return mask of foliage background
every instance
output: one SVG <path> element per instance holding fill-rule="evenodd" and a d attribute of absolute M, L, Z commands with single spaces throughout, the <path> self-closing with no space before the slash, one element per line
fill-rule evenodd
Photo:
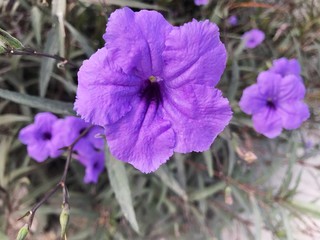
<path fill-rule="evenodd" d="M 154 9 L 160 11 L 173 25 L 180 25 L 193 19 L 209 19 L 219 25 L 222 39 L 228 50 L 228 64 L 222 79 L 218 86 L 230 100 L 234 113 L 231 123 L 207 152 L 184 155 L 177 154 L 156 173 L 145 175 L 125 164 L 126 174 L 129 180 L 135 215 L 140 231 L 138 235 L 123 215 L 110 184 L 107 171 L 103 172 L 97 185 L 86 185 L 81 181 L 85 170 L 76 162 L 72 162 L 67 181 L 70 193 L 71 215 L 67 239 L 285 239 L 320 239 L 319 177 L 320 161 L 319 141 L 320 57 L 320 2 L 316 0 L 280 0 L 250 1 L 230 0 L 222 1 L 212 0 L 208 6 L 196 7 L 192 0 L 161 0 L 157 1 L 119 0 L 82 0 L 78 1 L 52 0 L 1 0 L 0 5 L 0 27 L 21 41 L 25 47 L 41 52 L 64 57 L 74 64 L 65 64 L 53 59 L 31 55 L 17 56 L 8 53 L 0 55 L 0 192 L 0 239 L 14 239 L 24 220 L 16 221 L 58 181 L 65 163 L 65 156 L 38 164 L 27 156 L 26 149 L 17 139 L 19 129 L 33 120 L 33 116 L 40 111 L 51 111 L 60 116 L 71 114 L 77 83 L 77 71 L 82 62 L 103 45 L 102 37 L 109 14 L 120 6 L 128 6 L 136 9 Z M 299 130 L 284 133 L 273 141 L 253 132 L 251 120 L 239 110 L 238 104 L 243 88 L 254 83 L 258 73 L 268 68 L 274 59 L 279 57 L 298 58 L 302 68 L 302 73 L 307 89 L 306 101 L 310 107 L 311 117 Z M 60 231 L 59 221 L 61 193 L 57 193 L 37 212 L 29 239 L 57 239 Z M 240 51 L 240 36 L 252 28 L 258 28 L 266 32 L 266 41 L 256 49 Z M 239 24 L 234 27 L 228 26 L 227 19 L 231 14 L 239 17 Z"/>

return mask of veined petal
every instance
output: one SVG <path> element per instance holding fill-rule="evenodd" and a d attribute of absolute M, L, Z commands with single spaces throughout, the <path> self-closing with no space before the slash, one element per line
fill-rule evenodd
<path fill-rule="evenodd" d="M 219 37 L 219 30 L 217 25 L 208 21 L 208 20 L 199 22 L 195 20 L 191 21 L 193 22 L 187 23 L 180 27 L 175 27 L 168 36 L 165 44 L 166 46 L 163 56 L 165 62 L 164 71 L 164 78 L 167 84 L 172 88 L 179 87 L 185 84 L 202 84 L 208 86 L 214 86 L 218 83 L 225 68 L 227 56 L 226 50 Z"/>
<path fill-rule="evenodd" d="M 297 59 L 290 59 L 290 60 L 286 58 L 281 58 L 273 61 L 273 65 L 270 69 L 270 71 L 277 73 L 283 76 L 284 78 L 284 76 L 292 74 L 297 76 L 300 77 L 301 69 L 300 65 Z"/>
<path fill-rule="evenodd" d="M 291 102 L 287 102 L 279 104 L 278 108 L 277 112 L 278 111 L 280 115 L 282 120 L 282 124 L 285 129 L 289 130 L 299 128 L 303 121 L 307 120 L 310 116 L 309 110 L 307 105 L 304 102 L 300 101 L 293 101 Z"/>
<path fill-rule="evenodd" d="M 203 151 L 208 149 L 218 134 L 223 131 L 223 130 L 229 122 L 232 116 L 231 108 L 227 99 L 223 98 L 220 90 L 200 85 L 187 85 L 178 89 L 185 94 L 181 95 L 178 95 L 176 90 L 168 91 L 163 105 L 165 114 L 165 119 L 169 119 L 176 134 L 176 145 L 174 150 L 177 152 L 185 153 L 193 151 Z"/>
<path fill-rule="evenodd" d="M 74 107 L 78 114 L 86 121 L 96 125 L 101 125 L 101 126 L 115 122 L 128 113 L 131 109 L 131 103 L 134 98 L 137 97 L 141 84 L 141 80 L 133 76 L 126 75 L 118 68 L 112 64 L 107 55 L 107 48 L 102 48 L 92 55 L 89 60 L 85 60 L 78 73 L 78 86 L 76 99 Z"/>
<path fill-rule="evenodd" d="M 239 103 L 241 110 L 247 114 L 255 114 L 255 113 L 260 111 L 266 105 L 267 99 L 265 98 L 260 94 L 259 87 L 257 84 L 255 84 L 247 88 L 243 91 L 243 94 Z"/>
<path fill-rule="evenodd" d="M 264 71 L 259 74 L 257 80 L 259 88 L 259 92 L 261 96 L 267 100 L 269 98 L 273 100 L 277 100 L 279 95 L 281 80 L 282 80 L 281 75 L 268 71 Z"/>
<path fill-rule="evenodd" d="M 294 100 L 300 100 L 304 98 L 306 90 L 304 85 L 300 77 L 298 76 L 292 75 L 288 75 L 281 79 L 279 92 L 279 98 L 281 102 L 286 102 Z"/>
<path fill-rule="evenodd" d="M 153 74 L 156 75 L 160 75 L 163 67 L 162 52 L 164 49 L 164 43 L 167 35 L 173 27 L 167 22 L 161 14 L 155 11 L 149 11 L 143 10 L 136 13 L 126 7 L 118 10 L 111 14 L 107 26 L 107 30 L 103 37 L 106 42 L 106 47 L 116 64 L 127 74 L 134 73 L 140 77 L 146 79 Z"/>
<path fill-rule="evenodd" d="M 258 113 L 254 114 L 252 119 L 253 121 L 253 125 L 256 131 L 270 138 L 274 138 L 281 134 L 282 129 L 282 125 L 281 118 L 277 112 L 276 110 L 271 109 L 267 107 L 265 107 Z"/>
<path fill-rule="evenodd" d="M 146 173 L 154 171 L 162 164 L 166 162 L 172 155 L 175 144 L 175 136 L 174 132 L 171 128 L 170 122 L 162 118 L 159 106 L 153 102 L 147 104 L 145 101 L 137 101 L 132 111 L 117 122 L 111 125 L 105 126 L 107 142 L 110 149 L 111 154 L 120 160 L 128 162 L 141 171 Z"/>

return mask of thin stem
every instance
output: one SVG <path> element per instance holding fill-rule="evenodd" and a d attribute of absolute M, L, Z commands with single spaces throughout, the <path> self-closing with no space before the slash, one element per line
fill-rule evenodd
<path fill-rule="evenodd" d="M 61 66 L 68 65 L 77 68 L 78 66 L 67 59 L 58 55 L 53 55 L 45 53 L 37 52 L 36 50 L 26 49 L 14 50 L 16 49 L 11 49 L 2 54 L 0 54 L 1 55 L 7 54 L 12 55 L 31 56 L 45 57 L 54 59 L 61 62 L 59 63 Z"/>

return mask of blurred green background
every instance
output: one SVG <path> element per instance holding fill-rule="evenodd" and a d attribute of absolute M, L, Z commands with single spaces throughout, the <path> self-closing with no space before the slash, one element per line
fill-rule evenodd
<path fill-rule="evenodd" d="M 63 171 L 65 156 L 39 164 L 28 157 L 25 147 L 17 139 L 17 134 L 22 127 L 30 123 L 37 112 L 50 111 L 60 116 L 71 114 L 77 85 L 77 72 L 83 61 L 104 44 L 102 37 L 109 14 L 119 7 L 128 6 L 135 10 L 150 9 L 159 11 L 174 25 L 180 25 L 194 19 L 209 19 L 220 26 L 221 40 L 225 43 L 228 53 L 227 68 L 218 86 L 231 103 L 234 114 L 231 123 L 215 141 L 210 150 L 203 153 L 177 154 L 156 172 L 151 174 L 142 174 L 129 165 L 124 165 L 133 200 L 125 203 L 135 210 L 129 217 L 121 210 L 105 170 L 96 185 L 87 185 L 82 182 L 85 169 L 77 162 L 72 162 L 67 179 L 67 184 L 70 194 L 71 215 L 68 231 L 68 240 L 93 239 L 207 239 L 237 240 L 248 239 L 298 239 L 320 239 L 319 171 L 320 167 L 320 5 L 320 0 L 267 0 L 263 1 L 213 0 L 206 6 L 195 6 L 193 0 L 161 0 L 157 1 L 119 0 L 32 0 L 0 0 L 0 27 L 22 42 L 31 54 L 15 56 L 7 52 L 0 55 L 0 239 L 15 239 L 17 233 L 28 218 L 16 221 L 52 187 L 58 182 Z M 254 132 L 250 118 L 239 110 L 238 102 L 244 88 L 255 83 L 258 73 L 270 67 L 273 60 L 281 57 L 297 58 L 302 66 L 302 74 L 307 90 L 306 101 L 310 108 L 311 117 L 300 129 L 293 131 L 284 131 L 280 137 L 270 140 Z M 59 216 L 61 210 L 62 195 L 59 191 L 37 211 L 28 239 L 59 239 L 60 233 Z M 241 34 L 253 28 L 258 28 L 266 32 L 266 38 L 262 45 L 254 49 L 238 52 Z M 64 64 L 54 59 L 31 55 L 34 50 L 68 59 L 73 64 Z M 226 20 L 232 15 L 238 16 L 239 22 L 237 26 L 231 27 Z"/>

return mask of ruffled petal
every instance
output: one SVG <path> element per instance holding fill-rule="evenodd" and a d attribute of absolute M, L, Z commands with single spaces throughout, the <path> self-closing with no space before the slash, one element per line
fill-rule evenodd
<path fill-rule="evenodd" d="M 155 11 L 149 11 L 143 10 L 136 13 L 127 7 L 117 10 L 111 14 L 108 22 L 106 32 L 103 37 L 106 42 L 106 46 L 116 64 L 127 74 L 131 73 L 132 71 L 140 77 L 146 79 L 152 75 L 159 75 L 162 71 L 163 66 L 162 53 L 166 36 L 173 27 L 167 22 L 161 14 Z"/>
<path fill-rule="evenodd" d="M 254 114 L 258 112 L 264 107 L 266 106 L 267 100 L 267 99 L 263 97 L 264 96 L 260 94 L 259 87 L 257 84 L 255 84 L 245 89 L 239 103 L 241 110 L 247 114 Z"/>
<path fill-rule="evenodd" d="M 271 109 L 267 107 L 265 107 L 258 113 L 254 114 L 252 119 L 253 121 L 253 125 L 256 131 L 268 137 L 269 138 L 274 138 L 281 134 L 282 128 L 282 123 L 281 118 L 276 110 Z"/>
<path fill-rule="evenodd" d="M 175 144 L 175 135 L 172 129 L 169 121 L 163 119 L 158 105 L 153 102 L 147 104 L 145 101 L 137 101 L 135 104 L 135 108 L 127 115 L 112 125 L 105 126 L 107 142 L 110 149 L 111 154 L 118 159 L 129 163 L 142 172 L 147 173 L 154 171 L 162 164 L 166 162 L 172 155 Z"/>
<path fill-rule="evenodd" d="M 167 84 L 171 87 L 179 87 L 185 84 L 199 84 L 213 87 L 218 83 L 225 68 L 227 56 L 226 50 L 219 37 L 219 30 L 217 26 L 207 20 L 199 22 L 195 20 L 191 21 L 193 22 L 187 23 L 180 27 L 175 27 L 168 36 L 165 44 L 166 46 L 163 56 L 165 62 L 164 71 L 164 78 Z"/>
<path fill-rule="evenodd" d="M 78 73 L 78 86 L 76 99 L 74 107 L 78 114 L 86 121 L 96 125 L 105 125 L 115 122 L 128 113 L 132 109 L 131 104 L 132 99 L 138 97 L 138 93 L 140 89 L 141 80 L 133 76 L 129 76 L 125 74 L 120 70 L 113 66 L 112 61 L 108 59 L 106 48 L 102 48 L 92 55 L 89 60 L 85 60 Z"/>
<path fill-rule="evenodd" d="M 288 75 L 281 79 L 279 93 L 279 100 L 282 102 L 296 100 L 300 100 L 304 98 L 306 91 L 305 87 L 303 83 L 300 78 L 294 75 Z"/>
<path fill-rule="evenodd" d="M 296 101 L 292 102 L 288 102 L 284 103 L 278 105 L 278 111 L 281 116 L 282 122 L 283 127 L 288 130 L 296 129 L 296 128 L 300 127 L 301 124 L 310 117 L 310 115 L 308 107 L 304 102 L 300 101 Z"/>
<path fill-rule="evenodd" d="M 203 151 L 208 149 L 216 137 L 226 126 L 229 122 L 232 116 L 232 112 L 228 100 L 222 97 L 222 94 L 220 90 L 209 87 L 198 85 L 187 85 L 183 87 L 180 87 L 178 92 L 176 89 L 167 90 L 166 100 L 163 105 L 165 114 L 165 119 L 169 119 L 176 134 L 176 145 L 174 150 L 177 152 L 185 153 L 193 151 Z"/>

